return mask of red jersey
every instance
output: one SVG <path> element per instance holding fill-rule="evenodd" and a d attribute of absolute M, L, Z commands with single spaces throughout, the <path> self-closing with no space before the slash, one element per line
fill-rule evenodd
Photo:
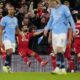
<path fill-rule="evenodd" d="M 76 23 L 76 36 L 74 40 L 74 48 L 76 53 L 79 53 L 80 51 L 80 23 Z"/>
<path fill-rule="evenodd" d="M 80 23 L 76 23 L 76 36 L 77 34 L 76 39 L 79 38 L 80 40 Z"/>
<path fill-rule="evenodd" d="M 25 35 L 20 34 L 17 36 L 18 48 L 28 48 L 30 39 L 33 35 L 33 33 L 28 33 Z"/>

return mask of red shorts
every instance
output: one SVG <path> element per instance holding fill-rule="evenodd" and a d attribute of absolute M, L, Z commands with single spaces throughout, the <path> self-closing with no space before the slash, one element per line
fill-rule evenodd
<path fill-rule="evenodd" d="M 31 55 L 33 52 L 31 49 L 25 48 L 26 49 L 19 48 L 18 51 L 19 55 L 22 56 Z"/>

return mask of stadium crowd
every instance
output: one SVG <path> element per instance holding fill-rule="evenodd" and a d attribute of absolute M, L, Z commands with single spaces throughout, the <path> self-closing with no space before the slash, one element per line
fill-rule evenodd
<path fill-rule="evenodd" d="M 0 26 L 4 26 L 4 29 L 6 24 L 2 22 L 3 17 L 7 16 L 9 14 L 9 10 L 13 5 L 14 11 L 14 15 L 17 19 L 17 21 L 16 20 L 15 18 L 16 24 L 15 26 L 17 26 L 19 30 L 17 31 L 22 33 L 23 38 L 24 37 L 24 41 L 25 39 L 25 38 L 23 34 L 22 32 L 24 32 L 27 27 L 27 32 L 33 33 L 35 34 L 31 34 L 27 35 L 32 38 L 31 39 L 29 38 L 30 39 L 29 42 L 29 46 L 25 46 L 27 47 L 29 47 L 30 50 L 27 49 L 25 52 L 25 50 L 21 53 L 30 52 L 28 53 L 31 55 L 29 56 L 34 56 L 43 66 L 47 64 L 47 61 L 43 61 L 39 55 L 41 54 L 42 55 L 50 55 L 51 57 L 52 65 L 54 70 L 56 67 L 56 59 L 55 55 L 54 55 L 50 53 L 54 53 L 52 48 L 51 41 L 52 40 L 51 37 L 51 33 L 52 32 L 48 31 L 48 35 L 44 37 L 43 30 L 47 24 L 48 20 L 49 22 L 50 12 L 50 0 L 0 0 Z M 79 35 L 79 37 L 77 40 L 76 37 L 72 38 L 71 44 L 69 48 L 68 46 L 65 53 L 65 57 L 67 53 L 67 57 L 66 57 L 69 63 L 69 70 L 72 72 L 74 72 L 75 68 L 75 62 L 74 64 L 75 58 L 73 57 L 77 56 L 78 66 L 78 70 L 80 70 L 80 54 L 74 54 L 76 53 L 80 53 L 80 52 L 76 51 L 78 50 L 75 51 L 74 46 L 80 50 L 80 47 L 77 47 L 76 44 L 79 44 L 80 38 L 80 31 L 79 33 L 80 27 L 79 30 L 76 31 L 76 34 Z M 76 1 L 75 6 L 71 6 L 70 2 L 69 1 L 71 0 L 61 0 L 62 3 L 68 7 L 69 7 L 70 10 L 75 22 L 76 26 L 80 26 L 80 2 L 77 0 Z M 17 54 L 22 51 L 19 47 L 20 46 L 24 44 L 25 45 L 25 43 L 24 43 L 20 45 L 20 43 L 21 43 L 23 42 L 19 42 L 20 38 L 20 37 L 16 32 L 16 41 L 17 47 L 16 45 L 16 50 L 15 54 Z M 6 52 L 4 48 L 3 49 L 1 48 L 1 51 L 4 62 L 6 57 L 7 62 L 11 58 L 10 55 L 7 55 L 5 54 Z M 28 57 L 26 57 L 20 53 L 19 55 L 23 57 L 24 62 L 28 62 L 27 64 L 30 66 L 31 63 L 32 62 L 28 61 Z M 8 44 L 10 42 L 4 42 L 4 44 Z M 7 50 L 7 53 L 12 52 L 9 49 L 9 52 Z M 6 61 L 5 64 L 5 66 L 7 66 L 8 65 Z M 8 23 L 10 19 L 6 22 L 7 23 Z M 1 44 L 0 42 L 0 48 L 1 46 L 2 48 Z M 12 34 L 11 37 L 14 37 Z M 76 43 L 75 45 L 74 43 L 75 41 Z M 29 53 L 33 53 L 34 54 L 31 54 Z M 4 67 L 5 70 L 6 68 L 6 67 Z M 4 31 L 3 31 L 4 33 L 6 32 Z M 23 45 L 22 48 L 24 48 Z M 8 64 L 11 65 L 11 63 Z M 1 33 L 1 29 L 0 32 Z M 9 31 L 8 29 L 7 31 Z M 18 39 L 19 37 L 19 41 Z M 0 35 L 1 37 L 1 34 Z M 37 36 L 34 36 L 35 35 Z M 35 37 L 32 37 L 33 36 Z"/>

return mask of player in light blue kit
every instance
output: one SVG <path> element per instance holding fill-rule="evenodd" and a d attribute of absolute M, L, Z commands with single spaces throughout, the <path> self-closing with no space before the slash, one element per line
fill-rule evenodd
<path fill-rule="evenodd" d="M 53 73 L 62 74 L 66 74 L 65 64 L 64 59 L 64 55 L 67 43 L 67 42 L 70 43 L 71 43 L 71 40 L 67 41 L 67 36 L 68 30 L 70 27 L 71 26 L 73 33 L 74 36 L 75 34 L 75 24 L 71 15 L 69 8 L 66 6 L 61 4 L 60 0 L 51 0 L 51 12 L 50 10 L 51 14 L 50 12 L 50 18 L 45 28 L 44 35 L 46 36 L 47 33 L 49 29 L 52 31 L 52 45 L 54 52 L 55 53 L 57 58 L 56 57 L 57 62 L 57 66 L 53 72 Z"/>
<path fill-rule="evenodd" d="M 17 29 L 18 31 L 18 22 L 16 17 L 14 17 L 14 14 L 15 10 L 13 6 L 9 6 L 8 9 L 8 15 L 2 18 L 0 24 L 0 48 L 3 47 L 4 44 L 5 49 L 7 54 L 6 55 L 5 65 L 3 66 L 3 70 L 6 72 L 8 72 L 11 68 L 10 69 L 11 65 L 11 55 L 14 51 L 15 53 L 15 45 L 16 47 L 15 40 L 15 34 Z"/>

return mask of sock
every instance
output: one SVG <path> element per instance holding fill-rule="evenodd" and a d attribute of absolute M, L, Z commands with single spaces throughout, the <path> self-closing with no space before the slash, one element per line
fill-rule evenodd
<path fill-rule="evenodd" d="M 6 55 L 5 66 L 11 66 L 11 53 L 9 56 L 8 54 Z"/>
<path fill-rule="evenodd" d="M 23 57 L 22 57 L 24 62 L 27 63 L 29 61 L 27 56 Z"/>
<path fill-rule="evenodd" d="M 74 60 L 71 59 L 67 62 L 69 63 L 69 67 L 70 71 L 73 70 L 74 70 Z"/>
<path fill-rule="evenodd" d="M 57 60 L 57 64 L 56 62 L 57 66 L 58 67 L 60 68 L 61 64 L 61 56 L 60 55 L 62 54 L 58 53 L 57 54 L 56 56 Z"/>
<path fill-rule="evenodd" d="M 65 68 L 65 64 L 64 55 L 62 52 L 60 56 L 61 58 L 61 68 Z"/>
<path fill-rule="evenodd" d="M 57 68 L 56 67 L 56 57 L 55 56 L 51 56 L 52 64 L 53 69 Z"/>
<path fill-rule="evenodd" d="M 35 57 L 37 61 L 41 63 L 42 61 L 42 59 L 36 52 L 34 56 Z"/>
<path fill-rule="evenodd" d="M 61 64 L 61 69 L 65 68 L 65 62 L 64 62 L 62 63 Z"/>

